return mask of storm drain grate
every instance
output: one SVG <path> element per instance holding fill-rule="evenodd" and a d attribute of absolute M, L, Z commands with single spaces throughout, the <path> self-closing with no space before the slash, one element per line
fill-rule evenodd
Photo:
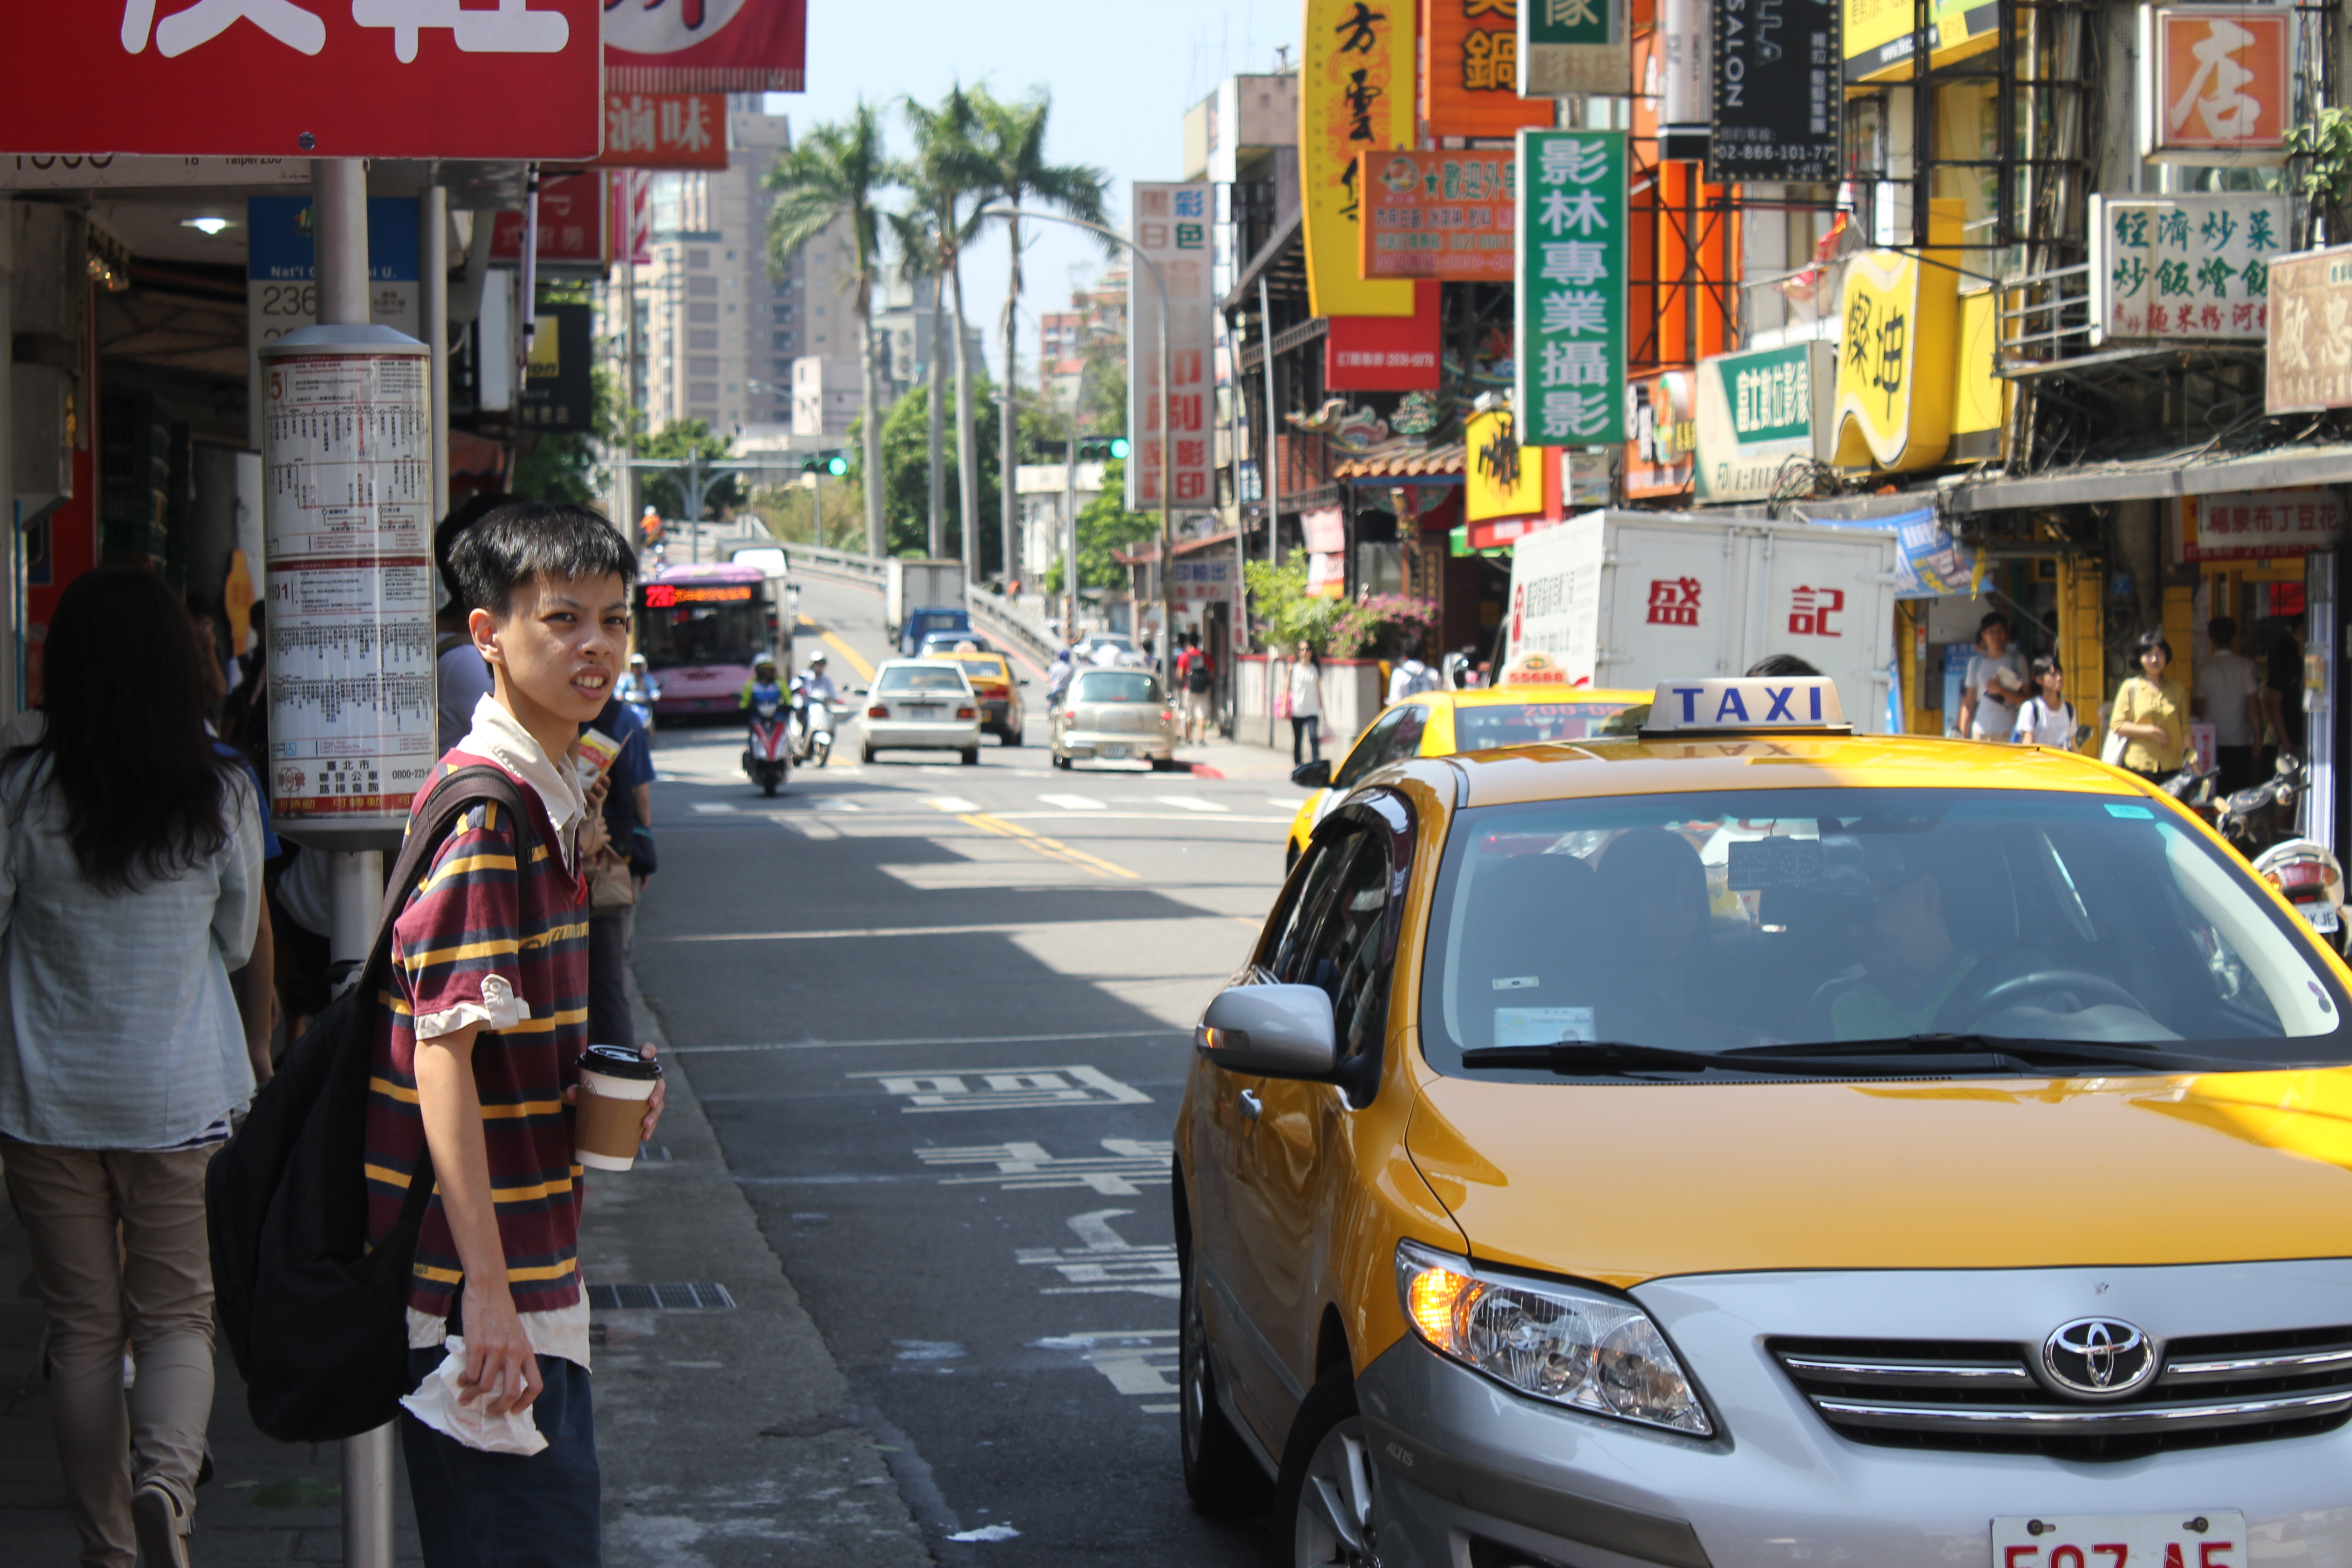
<path fill-rule="evenodd" d="M 660 1282 L 649 1283 L 590 1284 L 585 1290 L 591 1310 L 735 1310 L 737 1304 L 723 1285 L 715 1283 Z"/>

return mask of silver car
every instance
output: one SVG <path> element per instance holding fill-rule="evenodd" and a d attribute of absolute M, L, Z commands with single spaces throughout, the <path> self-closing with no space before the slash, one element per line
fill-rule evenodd
<path fill-rule="evenodd" d="M 1156 772 L 1172 767 L 1177 724 L 1157 676 L 1142 669 L 1080 669 L 1051 718 L 1051 749 L 1054 766 L 1066 770 L 1077 760 L 1120 761 L 1147 758 Z"/>
<path fill-rule="evenodd" d="M 981 709 L 977 697 L 960 666 L 946 661 L 905 659 L 887 661 L 877 669 L 865 709 L 861 760 L 871 763 L 879 750 L 951 750 L 960 752 L 965 765 L 978 765 Z"/>

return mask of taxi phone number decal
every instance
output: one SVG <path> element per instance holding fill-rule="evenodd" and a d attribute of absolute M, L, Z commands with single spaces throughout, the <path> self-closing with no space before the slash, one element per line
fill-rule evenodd
<path fill-rule="evenodd" d="M 2246 1568 L 2244 1516 L 2237 1512 L 2183 1512 L 2157 1514 L 1995 1519 L 1992 1529 L 1992 1568 Z"/>

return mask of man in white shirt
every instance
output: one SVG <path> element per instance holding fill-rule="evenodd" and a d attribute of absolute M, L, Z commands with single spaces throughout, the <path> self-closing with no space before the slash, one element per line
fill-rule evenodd
<path fill-rule="evenodd" d="M 1978 652 L 1971 658 L 1964 676 L 1958 732 L 1967 738 L 2009 742 L 2015 729 L 2018 704 L 2027 683 L 2023 657 L 2010 643 L 2011 624 L 2006 616 L 1994 611 L 1983 616 L 1976 642 Z M 2006 698 L 1992 689 L 1996 672 L 2005 668 L 2013 673 L 2015 692 Z"/>
<path fill-rule="evenodd" d="M 2196 668 L 2193 715 L 2214 726 L 2217 758 L 2217 791 L 2225 794 L 2247 787 L 2253 782 L 2255 749 L 2262 729 L 2261 705 L 2262 672 L 2253 660 L 2235 651 L 2237 626 L 2231 616 L 2213 616 L 2207 627 L 2211 654 Z"/>
<path fill-rule="evenodd" d="M 1409 656 L 1399 663 L 1391 674 L 1387 695 L 1387 703 L 1393 704 L 1411 695 L 1433 689 L 1438 683 L 1434 672 L 1416 656 Z"/>

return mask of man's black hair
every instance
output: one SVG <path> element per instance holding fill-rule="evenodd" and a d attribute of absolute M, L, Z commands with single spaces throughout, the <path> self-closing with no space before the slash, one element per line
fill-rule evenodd
<path fill-rule="evenodd" d="M 516 587 L 541 576 L 562 582 L 618 574 L 626 584 L 636 577 L 636 560 L 626 541 L 604 517 L 591 509 L 575 505 L 518 501 L 493 510 L 461 532 L 450 552 L 449 569 L 457 583 L 457 602 L 468 610 L 484 609 L 498 616 L 508 614 Z"/>
<path fill-rule="evenodd" d="M 1779 653 L 1767 656 L 1750 666 L 1745 673 L 1748 678 L 1819 678 L 1822 672 L 1806 661 L 1791 654 Z"/>
<path fill-rule="evenodd" d="M 2215 648 L 2226 648 L 2234 646 L 2238 631 L 2237 624 L 2233 617 L 2226 616 L 2215 616 L 2210 620 L 2208 628 L 2209 641 Z"/>
<path fill-rule="evenodd" d="M 457 504 L 435 530 L 433 541 L 434 556 L 442 584 L 452 602 L 462 605 L 465 599 L 450 559 L 456 542 L 472 526 L 500 507 L 521 503 L 524 498 L 500 491 L 488 491 L 476 494 Z"/>

